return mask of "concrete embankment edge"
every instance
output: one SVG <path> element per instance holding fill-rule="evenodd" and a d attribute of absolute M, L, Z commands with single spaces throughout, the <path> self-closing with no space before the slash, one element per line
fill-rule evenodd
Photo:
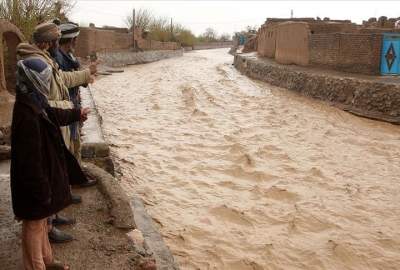
<path fill-rule="evenodd" d="M 235 55 L 234 62 L 234 66 L 244 74 L 252 78 L 264 81 L 272 85 L 284 88 L 318 99 L 326 101 L 344 110 L 360 116 L 378 120 L 385 121 L 396 124 L 400 124 L 400 83 L 385 82 L 384 80 L 373 78 L 362 78 L 348 74 L 341 74 L 325 72 L 319 72 L 314 69 L 288 65 L 281 65 L 276 63 L 269 59 L 263 59 L 258 57 L 253 54 L 245 54 L 241 55 Z"/>
<path fill-rule="evenodd" d="M 88 118 L 82 128 L 82 132 L 81 141 L 82 139 L 81 155 L 83 160 L 89 162 L 93 163 L 98 166 L 102 168 L 112 175 L 114 175 L 114 165 L 110 155 L 110 151 L 109 146 L 105 140 L 101 127 L 102 118 L 98 112 L 90 87 L 87 88 L 81 88 L 80 92 L 81 94 L 81 103 L 82 107 L 86 108 L 90 108 L 91 112 L 88 116 Z"/>
<path fill-rule="evenodd" d="M 151 250 L 156 260 L 158 270 L 180 270 L 174 260 L 173 256 L 171 252 L 164 242 L 162 237 L 156 228 L 154 223 L 152 219 L 148 214 L 142 201 L 138 196 L 133 196 L 132 202 L 134 215 L 134 219 L 136 227 L 141 231 L 145 240 L 145 244 L 149 250 Z"/>

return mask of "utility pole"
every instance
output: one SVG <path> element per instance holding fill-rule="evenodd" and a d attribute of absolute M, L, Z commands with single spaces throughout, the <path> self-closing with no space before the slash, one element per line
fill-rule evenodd
<path fill-rule="evenodd" d="M 173 26 L 172 17 L 171 20 L 170 26 L 171 34 L 171 41 L 173 41 Z"/>
<path fill-rule="evenodd" d="M 135 37 L 135 9 L 133 9 L 132 20 L 132 26 L 133 42 L 133 46 L 134 50 L 136 50 Z"/>
<path fill-rule="evenodd" d="M 291 18 L 293 18 L 293 9 L 291 9 Z"/>

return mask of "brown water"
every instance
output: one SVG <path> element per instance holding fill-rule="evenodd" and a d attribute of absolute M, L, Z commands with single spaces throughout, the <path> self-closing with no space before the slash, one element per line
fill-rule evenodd
<path fill-rule="evenodd" d="M 249 79 L 239 74 L 231 64 L 233 59 L 225 49 L 191 52 L 182 57 L 149 64 L 129 67 L 122 73 L 104 78 L 95 85 L 94 94 L 104 120 L 105 135 L 122 170 L 121 183 L 128 194 L 138 193 L 145 200 L 148 210 L 154 219 L 182 269 L 224 269 L 228 270 L 267 269 L 324 269 L 335 270 L 400 269 L 400 127 L 360 118 L 317 101 Z"/>

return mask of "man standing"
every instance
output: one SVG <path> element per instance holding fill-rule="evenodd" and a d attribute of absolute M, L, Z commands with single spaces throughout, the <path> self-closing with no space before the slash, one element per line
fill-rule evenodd
<path fill-rule="evenodd" d="M 93 81 L 93 77 L 90 75 L 96 73 L 96 65 L 91 65 L 87 70 L 71 72 L 63 72 L 59 69 L 57 64 L 52 59 L 50 54 L 53 54 L 58 48 L 58 42 L 61 35 L 58 27 L 53 23 L 44 23 L 37 26 L 33 34 L 33 44 L 23 43 L 19 44 L 17 48 L 17 57 L 22 60 L 30 58 L 40 59 L 48 65 L 52 70 L 49 88 L 49 92 L 47 96 L 49 105 L 54 108 L 71 109 L 74 107 L 70 99 L 68 91 L 68 87 L 73 87 L 88 83 Z M 73 238 L 69 235 L 62 232 L 53 227 L 49 236 L 52 241 L 57 243 L 71 241 Z M 60 127 L 64 142 L 67 148 L 71 150 L 71 140 L 69 127 Z M 53 222 L 64 223 L 72 223 L 71 220 L 60 218 L 57 217 Z M 91 182 L 87 179 L 78 183 L 73 179 L 71 177 L 71 184 L 86 184 Z M 73 196 L 73 202 L 77 203 L 81 200 L 79 196 Z"/>
<path fill-rule="evenodd" d="M 79 26 L 73 23 L 64 23 L 59 26 L 61 33 L 61 38 L 59 42 L 59 49 L 54 52 L 56 53 L 52 56 L 59 66 L 62 71 L 75 71 L 80 70 L 80 64 L 74 55 L 76 42 L 78 36 L 80 32 Z M 79 129 L 81 124 L 77 122 L 70 125 L 71 141 L 71 150 L 74 155 L 78 161 L 81 161 L 81 142 Z M 80 108 L 81 106 L 80 93 L 79 86 L 68 88 L 70 98 L 75 108 Z"/>
<path fill-rule="evenodd" d="M 11 146 L 11 187 L 13 211 L 17 219 L 22 221 L 22 251 L 24 270 L 70 269 L 61 263 L 55 262 L 49 241 L 47 221 L 49 217 L 71 204 L 70 182 L 81 183 L 87 180 L 78 163 L 67 148 L 60 130 L 60 126 L 64 126 L 76 121 L 83 121 L 87 119 L 88 109 L 62 109 L 50 107 L 48 100 L 50 87 L 53 74 L 52 67 L 45 62 L 43 57 L 39 57 L 38 53 L 17 62 L 17 70 L 16 100 L 13 111 Z"/>

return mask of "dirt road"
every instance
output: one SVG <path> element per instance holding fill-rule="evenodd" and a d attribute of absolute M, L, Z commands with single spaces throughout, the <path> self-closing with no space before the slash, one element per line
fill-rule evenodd
<path fill-rule="evenodd" d="M 233 60 L 226 49 L 189 52 L 182 57 L 126 68 L 125 72 L 104 78 L 93 87 L 95 97 L 104 120 L 105 135 L 122 170 L 121 183 L 128 194 L 138 193 L 143 198 L 182 269 L 246 270 L 251 269 L 321 269 L 338 270 L 399 269 L 400 265 L 400 143 L 400 127 L 356 117 L 320 102 L 252 80 L 239 74 L 231 64 Z"/>

